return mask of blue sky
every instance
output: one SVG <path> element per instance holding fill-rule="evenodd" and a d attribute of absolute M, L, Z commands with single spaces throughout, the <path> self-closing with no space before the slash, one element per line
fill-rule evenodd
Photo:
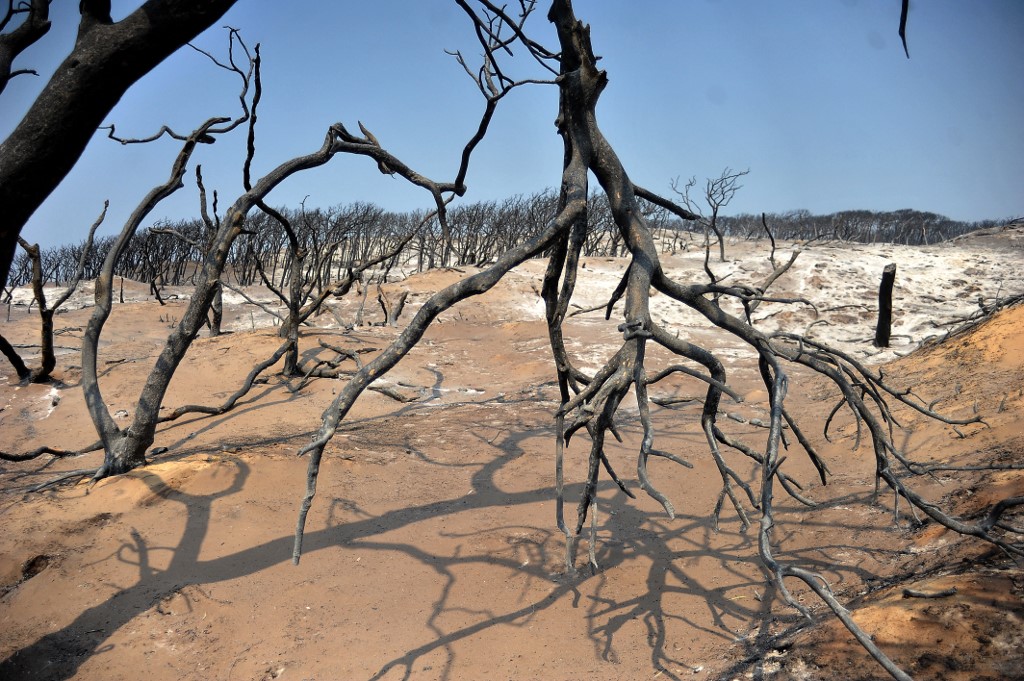
<path fill-rule="evenodd" d="M 635 182 L 668 194 L 672 178 L 716 176 L 725 166 L 752 171 L 727 212 L 917 208 L 964 220 L 1018 216 L 1024 212 L 1024 6 L 1020 0 L 920 0 L 912 1 L 908 32 L 911 60 L 905 58 L 898 40 L 899 0 L 636 0 L 576 0 L 577 16 L 591 24 L 594 46 L 611 81 L 598 107 L 600 123 Z M 285 3 L 240 0 L 221 23 L 240 29 L 249 44 L 262 43 L 264 88 L 254 169 L 259 174 L 288 158 L 319 148 L 328 125 L 339 120 L 355 131 L 360 119 L 389 150 L 425 175 L 452 180 L 464 142 L 474 131 L 484 102 L 472 83 L 445 50 L 460 49 L 472 60 L 479 51 L 465 15 L 449 0 L 301 1 Z M 114 233 L 147 190 L 167 177 L 177 145 L 170 141 L 123 147 L 100 132 L 88 147 L 81 161 L 30 222 L 24 236 L 47 245 L 81 240 L 106 198 L 112 202 L 103 233 Z M 478 150 L 470 172 L 467 200 L 492 199 L 558 185 L 562 146 L 553 129 L 558 94 L 552 86 L 526 88 L 502 102 L 488 138 Z M 206 117 L 237 112 L 238 81 L 186 47 L 130 90 L 109 117 L 123 135 L 146 136 L 166 123 L 185 133 Z M 270 204 L 324 206 L 368 200 L 398 211 L 430 207 L 429 196 L 400 180 L 381 175 L 366 158 L 337 156 L 327 167 L 293 177 L 270 196 Z M 244 131 L 197 153 L 209 189 L 218 189 L 224 206 L 240 193 Z M 47 74 L 70 51 L 76 26 L 76 1 L 55 0 L 52 31 L 15 63 Z M 45 80 L 24 75 L 13 80 L 0 98 L 0 137 L 9 133 Z M 188 218 L 198 215 L 195 187 L 189 185 L 157 210 L 153 217 Z M 557 46 L 542 3 L 529 30 L 541 43 Z M 216 55 L 225 54 L 226 32 L 214 27 L 195 42 Z M 511 71 L 522 78 L 543 75 L 520 53 Z M 140 3 L 114 1 L 114 18 L 121 18 Z"/>

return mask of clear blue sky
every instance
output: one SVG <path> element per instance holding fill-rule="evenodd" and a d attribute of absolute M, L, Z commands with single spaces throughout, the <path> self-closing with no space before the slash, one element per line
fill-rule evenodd
<path fill-rule="evenodd" d="M 1024 213 L 1024 7 L 1022 0 L 914 0 L 908 30 L 911 59 L 907 61 L 897 38 L 900 0 L 636 0 L 576 0 L 577 15 L 592 26 L 593 43 L 611 80 L 598 108 L 600 123 L 636 182 L 668 194 L 671 179 L 717 175 L 724 167 L 752 170 L 728 212 L 917 208 L 964 220 L 1017 216 Z M 258 174 L 290 157 L 317 149 L 329 124 L 339 120 L 354 130 L 361 119 L 385 147 L 426 175 L 451 180 L 463 145 L 476 126 L 483 103 L 473 84 L 444 49 L 460 49 L 472 59 L 479 51 L 465 15 L 449 0 L 299 1 L 240 0 L 221 23 L 240 28 L 249 44 L 262 43 L 264 86 L 255 169 Z M 112 205 L 103 233 L 115 232 L 147 189 L 167 178 L 176 143 L 121 147 L 98 132 L 78 165 L 30 222 L 24 236 L 47 245 L 80 240 L 108 197 Z M 551 86 L 526 89 L 505 100 L 470 170 L 468 201 L 537 191 L 560 182 L 561 144 L 554 132 L 557 92 Z M 238 82 L 186 47 L 130 90 L 109 117 L 123 135 L 146 136 L 166 123 L 185 133 L 207 116 L 237 112 Z M 325 168 L 296 176 L 270 196 L 270 204 L 326 206 L 363 200 L 400 210 L 430 207 L 430 197 L 401 180 L 381 175 L 367 158 L 338 156 Z M 244 131 L 198 152 L 208 184 L 226 205 L 240 192 Z M 49 34 L 14 64 L 47 74 L 72 48 L 78 2 L 56 0 L 51 10 L 54 25 Z M 21 75 L 0 95 L 0 136 L 6 136 L 45 80 Z M 198 215 L 195 188 L 190 185 L 156 211 L 155 217 L 184 218 Z M 529 30 L 541 43 L 557 46 L 542 2 Z M 226 31 L 215 27 L 195 42 L 218 56 L 225 53 Z M 517 76 L 542 75 L 518 54 Z M 115 20 L 140 3 L 114 1 Z"/>

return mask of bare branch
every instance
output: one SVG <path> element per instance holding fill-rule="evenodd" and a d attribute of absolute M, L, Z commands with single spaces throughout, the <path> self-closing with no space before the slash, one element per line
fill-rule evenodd
<path fill-rule="evenodd" d="M 9 33 L 0 34 L 0 93 L 2 93 L 10 79 L 18 75 L 30 74 L 38 75 L 35 70 L 29 69 L 12 70 L 12 63 L 23 51 L 38 41 L 48 32 L 51 25 L 48 14 L 49 0 L 32 0 L 28 3 L 20 3 L 16 8 L 11 1 L 0 23 L 0 32 L 6 28 L 14 16 L 21 14 L 27 15 L 20 25 Z"/>

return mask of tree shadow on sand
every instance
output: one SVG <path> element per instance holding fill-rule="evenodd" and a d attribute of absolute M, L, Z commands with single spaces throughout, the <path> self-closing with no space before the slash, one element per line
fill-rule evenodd
<path fill-rule="evenodd" d="M 373 516 L 351 501 L 335 498 L 324 529 L 306 533 L 305 555 L 336 547 L 401 554 L 436 574 L 440 590 L 422 624 L 431 634 L 424 642 L 383 663 L 371 678 L 379 680 L 396 672 L 408 679 L 424 656 L 440 653 L 445 661 L 432 671 L 441 678 L 453 678 L 459 643 L 495 627 L 527 627 L 545 610 L 561 602 L 570 602 L 585 617 L 595 659 L 616 663 L 616 646 L 626 635 L 625 624 L 638 619 L 645 626 L 651 669 L 670 679 L 685 678 L 701 665 L 673 642 L 669 626 L 691 626 L 727 644 L 742 637 L 746 629 L 770 617 L 773 598 L 756 563 L 753 535 L 739 533 L 737 523 L 728 523 L 716 534 L 708 517 L 681 514 L 671 523 L 627 504 L 610 482 L 599 489 L 603 515 L 596 555 L 601 568 L 595 575 L 585 568 L 570 576 L 551 567 L 561 562 L 562 538 L 554 529 L 508 524 L 506 519 L 485 530 L 507 538 L 520 533 L 514 556 L 462 549 L 474 539 L 470 534 L 446 536 L 461 541 L 452 555 L 429 549 L 430 541 L 416 545 L 383 539 L 388 532 L 440 517 L 549 502 L 555 495 L 550 485 L 516 492 L 502 488 L 497 476 L 525 453 L 524 440 L 551 434 L 546 430 L 516 425 L 490 440 L 474 435 L 500 453 L 474 471 L 468 494 L 401 508 Z M 138 580 L 78 615 L 70 624 L 41 638 L 0 662 L 0 678 L 70 679 L 88 657 L 113 651 L 108 638 L 136 617 L 188 586 L 200 587 L 252 575 L 290 560 L 293 537 L 289 534 L 222 557 L 200 560 L 200 551 L 209 529 L 213 504 L 242 491 L 251 473 L 249 463 L 228 457 L 233 479 L 222 491 L 194 495 L 168 485 L 155 474 L 140 471 L 139 478 L 166 503 L 181 504 L 186 523 L 177 546 L 150 546 L 135 528 L 114 558 L 137 568 Z M 497 570 L 499 575 L 514 573 L 553 586 L 540 598 L 525 598 L 521 605 L 503 611 L 492 603 L 473 604 L 471 612 L 457 602 L 458 570 L 467 565 Z M 638 561 L 647 565 L 646 591 L 625 600 L 606 594 L 616 569 Z M 728 579 L 728 587 L 706 582 L 687 565 L 698 559 L 714 561 Z M 677 597 L 697 598 L 710 616 L 702 615 L 674 610 Z M 153 553 L 171 552 L 165 568 L 154 567 Z M 421 453 L 415 458 L 427 465 L 448 466 Z M 566 492 L 579 496 L 583 485 L 570 485 Z M 760 602 L 748 596 L 758 589 L 764 594 Z"/>

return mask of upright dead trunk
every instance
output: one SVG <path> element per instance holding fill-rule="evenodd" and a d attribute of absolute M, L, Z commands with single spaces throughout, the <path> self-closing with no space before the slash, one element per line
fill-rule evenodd
<path fill-rule="evenodd" d="M 879 290 L 879 313 L 874 342 L 875 346 L 882 348 L 889 347 L 892 321 L 892 297 L 897 267 L 895 263 L 890 263 L 884 268 Z"/>
<path fill-rule="evenodd" d="M 198 244 L 179 233 L 173 232 L 194 246 L 200 246 L 200 252 L 208 252 L 216 236 L 217 230 L 215 219 L 211 219 L 207 204 L 207 195 L 202 176 L 201 166 L 197 165 L 195 170 L 196 180 L 200 196 L 200 211 L 205 229 L 206 239 L 202 244 Z M 216 337 L 222 334 L 223 306 L 223 288 L 218 281 L 211 306 L 210 313 L 207 319 L 211 337 Z M 216 219 L 217 191 L 213 192 L 213 214 Z"/>
<path fill-rule="evenodd" d="M 295 375 L 298 371 L 298 341 L 302 300 L 303 285 L 302 278 L 302 266 L 306 253 L 305 249 L 297 246 L 297 242 L 290 247 L 289 270 L 289 291 L 286 302 L 288 313 L 282 323 L 279 335 L 291 341 L 291 345 L 285 356 L 285 362 L 283 373 L 287 376 Z"/>
<path fill-rule="evenodd" d="M 717 222 L 717 212 L 713 214 L 710 226 L 711 230 L 715 235 L 718 240 L 718 243 L 720 262 L 726 263 L 725 242 L 724 235 Z"/>
<path fill-rule="evenodd" d="M 40 339 L 41 357 L 40 367 L 30 372 L 30 380 L 34 383 L 43 383 L 49 380 L 50 376 L 56 365 L 53 339 L 54 331 L 53 317 L 56 311 L 67 301 L 77 288 L 83 275 L 86 262 L 92 250 L 94 236 L 97 229 L 104 220 L 110 201 L 105 201 L 103 211 L 90 229 L 74 274 L 63 293 L 57 299 L 50 308 L 45 297 L 41 254 L 38 244 L 30 244 L 19 237 L 18 241 L 29 256 L 32 264 L 32 285 L 35 298 L 38 305 L 41 319 Z"/>
<path fill-rule="evenodd" d="M 40 367 L 31 372 L 31 382 L 36 383 L 43 383 L 47 381 L 56 364 L 53 343 L 53 317 L 54 311 L 48 307 L 43 286 L 41 255 L 38 245 L 29 244 L 19 237 L 19 243 L 28 254 L 32 264 L 32 276 L 31 283 L 40 314 L 40 349 L 41 353 Z"/>
<path fill-rule="evenodd" d="M 402 290 L 393 303 L 384 291 L 380 283 L 378 283 L 377 290 L 377 298 L 382 310 L 384 318 L 383 324 L 392 327 L 397 327 L 397 322 L 403 310 L 409 294 L 409 290 Z"/>
<path fill-rule="evenodd" d="M 53 338 L 54 330 L 53 318 L 55 310 L 51 309 L 44 309 L 40 307 L 41 325 L 41 356 L 40 367 L 32 373 L 31 382 L 36 383 L 46 383 L 56 366 Z"/>
<path fill-rule="evenodd" d="M 284 231 L 288 242 L 286 254 L 285 270 L 279 289 L 274 283 L 278 254 L 275 249 L 274 264 L 268 277 L 257 259 L 256 264 L 264 283 L 279 299 L 286 306 L 287 314 L 281 320 L 279 336 L 290 341 L 285 357 L 285 363 L 282 371 L 287 377 L 299 373 L 298 346 L 298 330 L 305 317 L 302 316 L 302 306 L 306 293 L 304 289 L 303 267 L 309 250 L 300 239 L 287 216 L 259 200 L 255 204 L 264 214 L 278 223 Z M 287 293 L 283 292 L 287 282 Z"/>
<path fill-rule="evenodd" d="M 82 347 L 82 386 L 87 407 L 95 427 L 103 443 L 105 452 L 104 462 L 96 474 L 96 479 L 125 472 L 145 463 L 145 452 L 152 440 L 153 434 L 131 428 L 122 432 L 110 414 L 99 386 L 97 369 L 99 338 L 112 309 L 113 277 L 116 263 L 143 220 L 159 202 L 179 189 L 189 160 L 200 137 L 220 119 L 211 119 L 193 133 L 187 140 L 176 158 L 168 181 L 152 189 L 133 212 L 108 252 L 95 283 L 94 308 L 83 334 Z M 162 369 L 160 360 L 154 372 Z"/>

